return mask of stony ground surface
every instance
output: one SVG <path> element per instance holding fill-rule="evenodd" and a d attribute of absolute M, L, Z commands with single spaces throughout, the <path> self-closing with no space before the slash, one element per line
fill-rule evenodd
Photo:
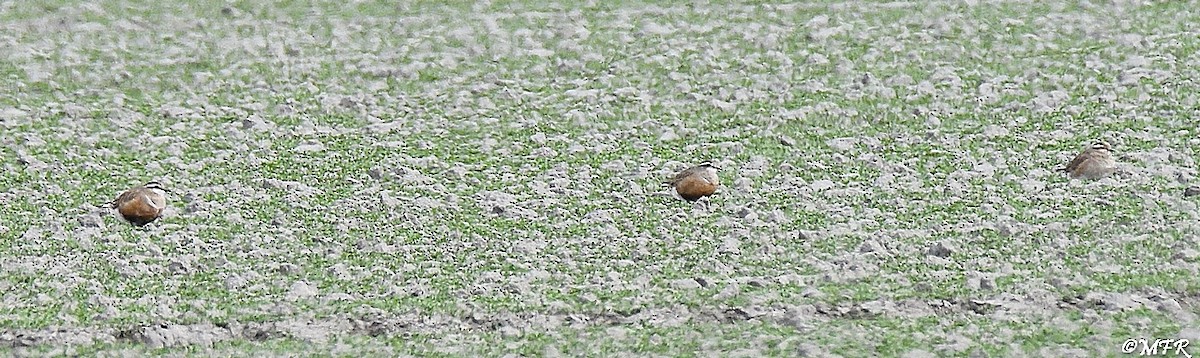
<path fill-rule="evenodd" d="M 1188 188 L 1197 185 L 1198 14 L 1189 4 L 1169 2 L 820 2 L 780 5 L 713 2 L 484 2 L 462 5 L 352 1 L 308 5 L 223 2 L 185 4 L 0 2 L 0 164 L 0 353 L 19 355 L 120 355 L 153 353 L 247 356 L 332 352 L 339 355 L 870 356 L 1119 356 L 1126 338 L 1186 338 L 1200 344 L 1200 214 Z M 152 178 L 173 189 L 166 216 L 145 230 L 133 229 L 97 205 Z M 722 168 L 719 194 L 693 206 L 673 196 L 660 181 L 705 159 Z M 1056 170 L 1096 139 L 1113 143 L 1122 172 L 1097 181 L 1069 181 Z"/>

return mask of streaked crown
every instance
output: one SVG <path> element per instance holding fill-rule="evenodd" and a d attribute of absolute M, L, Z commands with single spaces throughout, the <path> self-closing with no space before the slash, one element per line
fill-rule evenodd
<path fill-rule="evenodd" d="M 714 164 L 710 161 L 705 161 L 699 165 L 699 167 L 706 168 L 710 168 L 718 170 L 720 170 L 721 169 L 713 165 Z"/>
<path fill-rule="evenodd" d="M 146 189 L 161 191 L 161 192 L 165 193 L 169 192 L 168 190 L 164 188 L 160 182 L 156 181 L 150 181 L 143 185 L 142 187 Z"/>
<path fill-rule="evenodd" d="M 1091 149 L 1096 150 L 1110 151 L 1111 153 L 1111 147 L 1107 142 L 1101 141 L 1097 141 L 1092 145 Z"/>

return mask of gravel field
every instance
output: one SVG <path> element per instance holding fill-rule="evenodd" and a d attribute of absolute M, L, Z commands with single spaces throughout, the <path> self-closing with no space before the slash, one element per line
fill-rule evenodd
<path fill-rule="evenodd" d="M 1066 1 L 769 2 L 679 1 L 454 2 L 296 1 L 50 1 L 0 1 L 0 267 L 0 355 L 13 356 L 503 356 L 1122 357 L 1128 339 L 1188 339 L 1200 355 L 1200 224 L 1197 165 L 1200 142 L 1200 8 L 1194 2 Z M 172 190 L 164 217 L 139 230 L 99 205 L 152 179 Z M 1098 139 L 1112 144 L 1120 172 L 1100 180 L 1071 180 L 1057 170 Z M 721 168 L 721 191 L 692 205 L 661 182 L 707 159 Z"/>

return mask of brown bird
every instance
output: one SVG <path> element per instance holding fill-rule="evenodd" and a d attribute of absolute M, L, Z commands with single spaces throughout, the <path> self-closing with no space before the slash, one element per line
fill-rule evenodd
<path fill-rule="evenodd" d="M 1107 143 L 1102 141 L 1098 141 L 1089 148 L 1078 155 L 1065 167 L 1059 170 L 1067 173 L 1073 179 L 1098 179 L 1108 176 L 1116 171 L 1116 163 L 1112 157 L 1111 152 L 1111 146 Z"/>
<path fill-rule="evenodd" d="M 711 164 L 711 162 L 705 162 L 697 166 L 690 168 L 679 173 L 671 180 L 663 183 L 673 186 L 678 194 L 684 199 L 691 202 L 698 200 L 703 197 L 712 195 L 720 184 L 717 174 L 719 169 Z"/>
<path fill-rule="evenodd" d="M 166 191 L 158 181 L 151 181 L 140 187 L 132 188 L 122 193 L 114 200 L 108 203 L 109 207 L 116 210 L 128 222 L 136 226 L 141 227 L 159 218 L 166 206 Z"/>

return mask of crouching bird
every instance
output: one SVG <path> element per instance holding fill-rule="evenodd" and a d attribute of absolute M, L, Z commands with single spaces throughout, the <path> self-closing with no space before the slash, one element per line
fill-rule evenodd
<path fill-rule="evenodd" d="M 1071 179 L 1098 179 L 1108 176 L 1116 171 L 1116 163 L 1111 154 L 1113 149 L 1107 142 L 1099 141 L 1094 143 L 1091 147 L 1079 154 L 1063 168 L 1058 170 L 1066 172 Z"/>
<path fill-rule="evenodd" d="M 720 183 L 717 174 L 719 168 L 713 166 L 711 162 L 705 162 L 697 166 L 692 167 L 679 173 L 672 179 L 663 183 L 673 186 L 678 194 L 684 199 L 690 202 L 696 201 L 703 197 L 711 195 L 715 192 Z"/>
<path fill-rule="evenodd" d="M 166 207 L 166 191 L 158 181 L 151 181 L 140 187 L 132 188 L 123 192 L 114 200 L 106 204 L 112 209 L 116 209 L 123 219 L 135 226 L 141 227 L 159 218 Z"/>

